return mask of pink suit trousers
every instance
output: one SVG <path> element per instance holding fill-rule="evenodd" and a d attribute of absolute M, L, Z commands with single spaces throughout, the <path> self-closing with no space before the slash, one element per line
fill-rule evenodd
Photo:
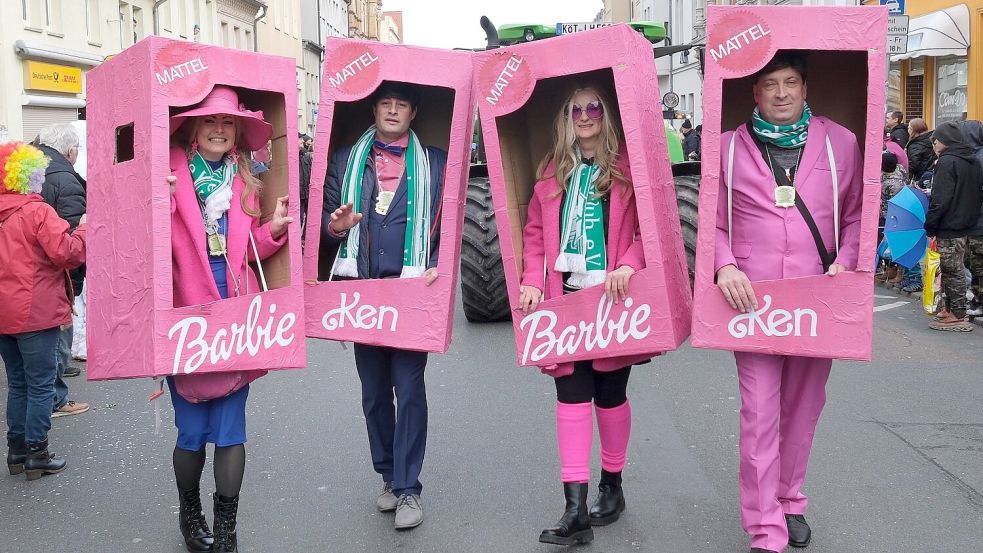
<path fill-rule="evenodd" d="M 805 514 L 808 500 L 801 490 L 804 481 L 816 427 L 826 399 L 825 386 L 831 370 L 832 359 L 772 355 L 755 353 L 735 352 L 742 403 L 740 414 L 740 469 L 739 473 L 742 528 L 751 536 L 751 546 L 781 552 L 788 545 L 788 534 L 784 514 Z"/>

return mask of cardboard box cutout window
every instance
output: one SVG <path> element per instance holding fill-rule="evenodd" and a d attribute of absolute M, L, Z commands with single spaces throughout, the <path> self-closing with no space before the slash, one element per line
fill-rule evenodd
<path fill-rule="evenodd" d="M 703 146 L 692 342 L 693 346 L 765 353 L 870 360 L 872 344 L 873 273 L 880 195 L 880 170 L 883 145 L 886 9 L 879 7 L 709 7 L 704 97 Z M 806 101 L 813 115 L 801 156 L 790 164 L 794 193 L 775 187 L 780 174 L 772 170 L 782 147 L 758 141 L 748 123 L 755 105 L 752 77 L 781 50 L 793 48 L 807 55 Z M 715 279 L 716 270 L 732 262 L 749 276 L 757 299 L 757 308 L 743 314 L 729 306 Z M 832 277 L 824 275 L 818 245 L 794 197 L 812 214 L 829 255 L 849 270 Z M 780 110 L 790 94 L 780 93 L 782 101 L 771 102 L 763 80 L 756 89 L 766 110 Z"/>
<path fill-rule="evenodd" d="M 259 369 L 299 368 L 307 364 L 303 325 L 303 297 L 299 224 L 289 225 L 284 245 L 271 239 L 267 225 L 281 196 L 288 196 L 288 215 L 299 221 L 298 156 L 296 121 L 295 63 L 291 59 L 150 36 L 89 73 L 87 83 L 89 132 L 88 175 L 89 238 L 88 243 L 88 377 L 94 380 Z M 232 87 L 240 105 L 232 108 L 263 113 L 261 118 L 272 126 L 271 161 L 259 177 L 263 186 L 258 198 L 260 226 L 253 226 L 239 203 L 245 178 L 233 181 L 234 196 L 224 224 L 229 264 L 251 260 L 237 279 L 227 271 L 229 299 L 221 300 L 211 275 L 204 222 L 187 167 L 191 122 L 172 133 L 170 117 L 198 105 L 217 85 Z M 237 148 L 244 161 L 248 157 L 247 140 L 239 136 Z M 180 175 L 173 199 L 165 177 Z M 191 236 L 172 249 L 172 234 Z M 262 261 L 255 264 L 250 231 Z M 182 169 L 189 174 L 186 181 L 179 180 Z M 264 276 L 269 290 L 259 290 Z M 259 151 L 267 148 L 264 142 L 253 147 Z"/>
<path fill-rule="evenodd" d="M 501 249 L 513 318 L 518 363 L 542 366 L 577 360 L 641 355 L 675 349 L 689 333 L 690 291 L 658 92 L 656 71 L 650 43 L 626 26 L 619 26 L 475 54 L 475 83 Z M 614 113 L 604 115 L 619 125 L 623 139 L 621 154 L 628 157 L 638 219 L 645 267 L 630 278 L 629 299 L 616 305 L 605 300 L 603 284 L 541 302 L 537 310 L 524 316 L 518 305 L 523 253 L 523 230 L 536 179 L 536 168 L 552 146 L 554 122 L 569 94 L 584 83 L 592 83 L 610 97 Z M 545 264 L 550 273 L 556 258 L 547 253 Z"/>
<path fill-rule="evenodd" d="M 326 46 L 319 114 L 312 167 L 304 260 L 307 336 L 432 352 L 445 352 L 450 344 L 463 218 L 463 196 L 468 173 L 471 137 L 474 123 L 470 57 L 468 53 L 330 38 Z M 421 148 L 408 144 L 403 156 L 387 157 L 381 149 L 373 149 L 371 135 L 365 133 L 374 122 L 372 94 L 383 84 L 396 86 L 420 102 L 410 126 Z M 330 212 L 350 198 L 364 217 L 357 228 L 358 246 L 353 248 L 353 229 L 343 238 L 321 226 L 330 219 Z M 435 259 L 439 277 L 428 287 L 425 277 L 398 278 L 408 266 L 431 267 Z M 430 182 L 430 187 L 418 186 L 411 194 L 411 168 L 417 182 Z M 401 169 L 382 168 L 386 163 L 405 164 Z M 406 229 L 402 232 L 382 232 L 393 226 Z M 355 173 L 363 165 L 361 182 Z M 417 222 L 407 224 L 411 214 Z"/>

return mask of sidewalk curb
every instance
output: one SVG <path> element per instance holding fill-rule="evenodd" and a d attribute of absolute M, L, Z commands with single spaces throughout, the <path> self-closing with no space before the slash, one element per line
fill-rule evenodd
<path fill-rule="evenodd" d="M 878 287 L 900 296 L 908 297 L 914 300 L 921 305 L 922 297 L 922 292 L 905 292 L 899 288 L 897 288 L 883 281 L 875 280 L 875 285 Z M 983 317 L 969 317 L 970 322 L 978 326 L 983 327 Z"/>

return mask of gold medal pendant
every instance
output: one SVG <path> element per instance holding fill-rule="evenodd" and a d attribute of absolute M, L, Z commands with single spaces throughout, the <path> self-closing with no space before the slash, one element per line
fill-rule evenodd
<path fill-rule="evenodd" d="M 217 233 L 208 234 L 207 242 L 210 256 L 220 256 L 225 255 L 227 251 L 226 246 L 226 237 Z"/>
<path fill-rule="evenodd" d="M 383 216 L 387 214 L 395 195 L 395 191 L 390 191 L 380 190 L 377 197 L 375 208 L 376 213 Z"/>
<path fill-rule="evenodd" d="M 778 207 L 794 207 L 795 205 L 796 192 L 794 187 L 790 186 L 777 186 L 775 189 L 775 205 Z"/>

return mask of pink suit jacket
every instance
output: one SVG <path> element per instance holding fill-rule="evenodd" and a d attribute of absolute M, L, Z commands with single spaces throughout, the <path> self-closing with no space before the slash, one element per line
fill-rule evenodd
<path fill-rule="evenodd" d="M 221 300 L 208 260 L 203 216 L 195 192 L 186 154 L 181 147 L 172 147 L 170 151 L 170 168 L 177 181 L 171 204 L 173 275 L 173 297 L 174 307 L 203 304 Z M 247 260 L 255 260 L 248 237 L 251 230 L 261 260 L 269 257 L 286 243 L 287 233 L 275 240 L 271 235 L 269 222 L 261 225 L 258 218 L 246 214 L 242 209 L 241 198 L 245 184 L 237 174 L 233 182 L 233 196 L 228 214 L 227 246 L 229 263 L 227 273 L 228 291 L 230 296 L 234 295 L 234 282 L 240 282 L 241 295 L 261 292 L 260 284 L 253 270 L 248 268 Z M 196 387 L 203 383 L 202 379 L 242 378 L 233 374 L 221 373 L 200 375 L 181 375 L 174 378 L 193 378 Z M 248 371 L 247 383 L 263 375 L 266 371 Z M 253 207 L 258 210 L 258 199 L 253 197 Z"/>
<path fill-rule="evenodd" d="M 822 274 L 822 263 L 812 234 L 796 207 L 785 208 L 775 206 L 775 177 L 746 126 L 742 125 L 735 131 L 724 133 L 721 138 L 721 171 L 715 246 L 715 272 L 727 264 L 734 264 L 753 281 L 791 278 Z M 794 185 L 817 225 L 826 247 L 831 252 L 835 251 L 833 217 L 832 173 L 825 138 L 829 136 L 838 177 L 840 223 L 839 252 L 835 261 L 854 271 L 857 265 L 863 190 L 862 173 L 863 161 L 855 135 L 844 127 L 824 117 L 813 116 Z M 735 142 L 733 190 L 733 240 L 729 241 L 727 178 L 729 150 L 733 138 Z"/>
<path fill-rule="evenodd" d="M 560 251 L 560 219 L 563 197 L 551 163 L 546 167 L 544 178 L 536 184 L 528 206 L 527 221 L 523 231 L 523 269 L 520 285 L 536 287 L 544 292 L 543 300 L 563 296 L 562 274 L 554 271 L 553 265 Z M 633 190 L 630 180 L 630 168 L 626 155 L 620 155 L 617 167 L 628 181 L 615 183 L 610 190 L 610 203 L 607 244 L 609 272 L 625 265 L 632 267 L 636 272 L 645 268 L 645 263 Z M 649 359 L 659 353 L 596 359 L 592 361 L 594 369 L 600 371 L 612 371 Z M 540 368 L 546 373 L 557 378 L 573 373 L 573 362 Z"/>

